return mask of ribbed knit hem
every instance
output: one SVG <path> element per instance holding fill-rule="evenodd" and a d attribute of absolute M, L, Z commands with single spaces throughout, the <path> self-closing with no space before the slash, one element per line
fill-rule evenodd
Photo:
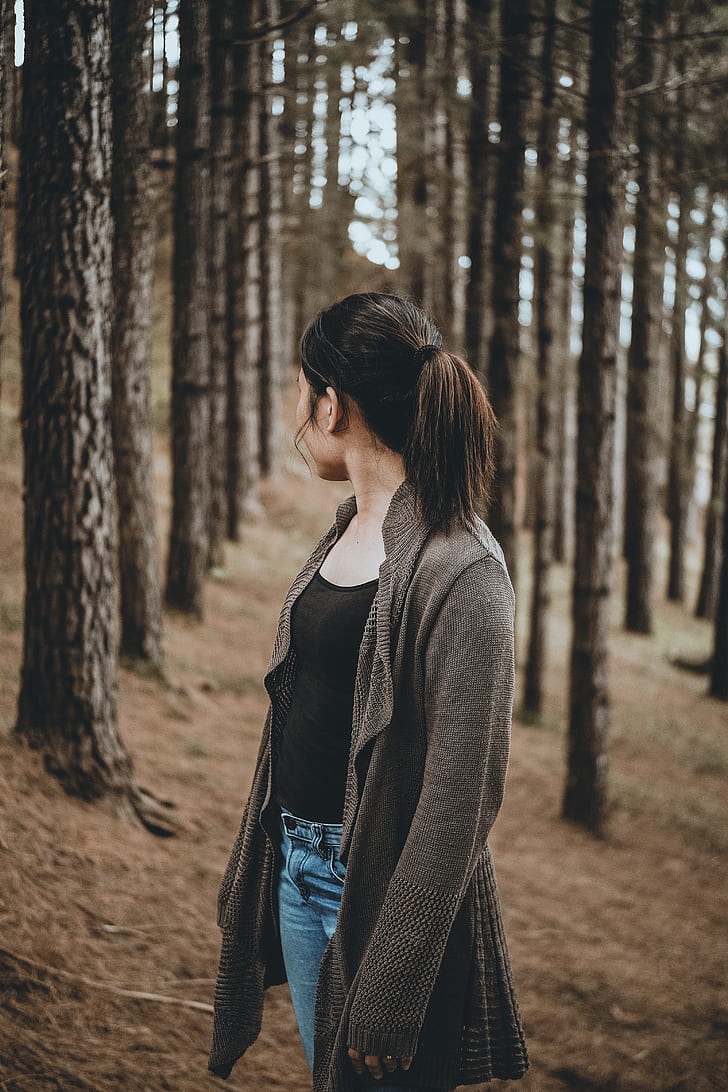
<path fill-rule="evenodd" d="M 390 1055 L 397 1058 L 414 1057 L 417 1049 L 419 1031 L 399 1032 L 377 1030 L 349 1024 L 348 1046 L 366 1055 L 377 1055 L 381 1056 Z"/>

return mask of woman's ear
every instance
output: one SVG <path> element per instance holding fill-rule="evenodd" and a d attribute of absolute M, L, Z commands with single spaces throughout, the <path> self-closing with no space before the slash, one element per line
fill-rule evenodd
<path fill-rule="evenodd" d="M 326 388 L 327 405 L 325 413 L 324 428 L 326 432 L 331 433 L 336 431 L 343 417 L 344 413 L 343 406 L 336 392 L 332 386 Z"/>

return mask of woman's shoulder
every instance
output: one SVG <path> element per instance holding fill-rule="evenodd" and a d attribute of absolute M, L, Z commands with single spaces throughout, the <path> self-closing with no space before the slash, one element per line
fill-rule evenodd
<path fill-rule="evenodd" d="M 435 579 L 440 583 L 452 583 L 474 565 L 479 573 L 492 572 L 497 579 L 503 575 L 510 584 L 503 550 L 485 522 L 480 517 L 467 524 L 456 527 L 448 533 L 438 531 L 428 538 L 420 555 L 418 569 L 422 575 Z"/>

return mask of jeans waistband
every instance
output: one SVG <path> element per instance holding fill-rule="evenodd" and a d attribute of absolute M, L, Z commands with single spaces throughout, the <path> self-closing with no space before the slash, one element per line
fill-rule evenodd
<path fill-rule="evenodd" d="M 302 841 L 309 842 L 316 848 L 320 846 L 340 847 L 343 824 L 331 824 L 315 822 L 299 818 L 281 807 L 281 823 L 287 834 Z"/>

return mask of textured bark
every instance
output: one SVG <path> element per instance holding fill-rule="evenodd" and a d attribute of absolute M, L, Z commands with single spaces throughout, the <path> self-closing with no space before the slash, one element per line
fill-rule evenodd
<path fill-rule="evenodd" d="M 5 57 L 6 53 L 6 37 L 5 30 L 7 10 L 11 5 L 11 0 L 0 0 L 0 362 L 2 361 L 4 304 L 5 300 L 5 257 L 4 252 L 5 230 L 5 205 L 6 183 L 5 150 L 6 139 L 5 134 L 7 124 L 6 117 L 6 105 L 7 87 L 9 82 Z M 2 371 L 0 367 L 0 395 L 2 391 Z"/>
<path fill-rule="evenodd" d="M 212 0 L 209 6 L 211 42 L 211 199 L 212 203 L 210 253 L 210 468 L 209 566 L 216 568 L 224 566 L 224 541 L 228 527 L 226 455 L 227 444 L 226 425 L 228 413 L 228 252 L 230 199 L 232 191 L 233 81 L 233 51 L 230 45 L 233 29 L 233 0 Z"/>
<path fill-rule="evenodd" d="M 686 357 L 685 339 L 686 331 L 686 311 L 689 303 L 687 270 L 688 242 L 691 204 L 690 191 L 685 174 L 688 164 L 684 146 L 687 136 L 684 95 L 679 97 L 680 113 L 675 151 L 675 165 L 679 204 L 678 235 L 675 251 L 675 293 L 670 344 L 672 371 L 672 425 L 669 460 L 668 491 L 668 510 L 670 521 L 670 552 L 667 596 L 670 600 L 682 602 L 685 597 L 685 556 L 688 513 L 693 476 L 688 459 L 687 438 L 687 413 L 685 401 Z"/>
<path fill-rule="evenodd" d="M 576 431 L 576 367 L 571 348 L 571 320 L 573 277 L 572 269 L 574 257 L 573 248 L 574 216 L 573 199 L 565 193 L 562 199 L 561 236 L 557 249 L 559 263 L 558 308 L 560 318 L 556 331 L 558 345 L 556 354 L 557 372 L 557 419 L 554 434 L 554 491 L 555 497 L 553 539 L 554 561 L 571 564 L 574 553 L 574 503 Z"/>
<path fill-rule="evenodd" d="M 641 94 L 638 101 L 637 138 L 639 149 L 637 179 L 639 186 L 635 210 L 635 240 L 633 266 L 632 330 L 628 366 L 625 552 L 627 567 L 625 626 L 630 631 L 648 634 L 653 630 L 654 547 L 658 509 L 657 458 L 658 451 L 655 415 L 659 345 L 658 319 L 661 307 L 661 281 L 659 271 L 661 250 L 656 222 L 659 196 L 655 95 Z M 639 84 L 649 84 L 656 78 L 655 51 L 651 40 L 656 32 L 656 6 L 654 0 L 647 0 L 642 4 L 636 78 Z"/>
<path fill-rule="evenodd" d="M 714 634 L 714 647 L 711 670 L 710 695 L 728 701 L 728 473 L 724 480 L 722 542 L 722 562 Z M 728 424 L 724 420 L 724 444 L 728 445 Z"/>
<path fill-rule="evenodd" d="M 492 147 L 489 142 L 490 63 L 488 34 L 492 31 L 492 0 L 468 0 L 472 92 L 467 149 L 468 154 L 469 195 L 467 252 L 470 262 L 466 296 L 465 341 L 468 361 L 480 378 L 485 379 L 487 371 L 487 340 L 489 332 L 488 303 L 490 286 L 488 252 L 488 224 L 490 217 L 490 183 L 492 159 Z"/>
<path fill-rule="evenodd" d="M 143 793 L 133 783 L 131 761 L 117 734 L 117 679 L 116 510 L 112 464 L 110 335 L 113 310 L 112 288 L 110 16 L 108 0 L 36 0 L 26 7 L 26 93 L 23 107 L 20 203 L 20 270 L 23 376 L 24 512 L 26 589 L 23 658 L 16 733 L 44 753 L 46 765 L 69 792 L 89 800 L 106 797 L 117 811 L 153 823 L 145 812 Z"/>
<path fill-rule="evenodd" d="M 493 330 L 489 347 L 488 382 L 490 398 L 500 425 L 496 460 L 498 469 L 494 499 L 489 518 L 491 528 L 502 545 L 512 579 L 516 578 L 516 563 L 517 393 L 519 366 L 519 328 L 518 321 L 526 116 L 529 90 L 529 58 L 530 0 L 500 0 L 502 50 L 499 93 L 499 118 L 501 129 L 498 155 L 492 264 L 497 273 L 493 282 Z"/>
<path fill-rule="evenodd" d="M 449 240 L 451 221 L 451 175 L 448 162 L 449 141 L 449 112 L 453 74 L 450 63 L 452 55 L 450 28 L 453 0 L 426 0 L 425 97 L 428 113 L 425 129 L 426 254 L 423 272 L 423 302 L 442 329 L 445 339 L 449 342 L 450 304 L 452 293 L 452 273 L 449 260 Z"/>
<path fill-rule="evenodd" d="M 537 240 L 535 256 L 535 294 L 537 337 L 537 367 L 538 381 L 534 505 L 534 559 L 529 641 L 524 690 L 524 707 L 529 712 L 539 714 L 542 708 L 547 618 L 550 601 L 549 577 L 553 554 L 553 517 L 555 502 L 554 482 L 555 398 L 554 255 L 558 252 L 556 234 L 557 223 L 554 202 L 554 155 L 557 137 L 557 119 L 554 90 L 554 61 L 556 22 L 555 0 L 547 0 L 544 16 L 544 31 L 540 66 L 541 106 L 537 151 L 538 163 L 535 228 Z"/>
<path fill-rule="evenodd" d="M 229 222 L 229 275 L 228 416 L 227 439 L 227 502 L 228 538 L 238 539 L 240 523 L 248 510 L 257 507 L 260 476 L 259 405 L 260 319 L 259 306 L 258 185 L 259 133 L 260 111 L 250 89 L 257 82 L 259 45 L 237 47 L 234 56 L 232 205 L 234 213 Z M 235 35 L 240 39 L 255 20 L 255 4 L 248 2 L 235 7 Z"/>
<path fill-rule="evenodd" d="M 272 113 L 273 86 L 271 80 L 271 61 L 269 44 L 262 44 L 260 65 L 262 97 L 258 99 L 260 144 L 259 166 L 260 176 L 260 224 L 259 239 L 261 334 L 260 357 L 261 366 L 260 389 L 260 453 L 262 473 L 270 475 L 278 471 L 281 457 L 283 416 L 282 399 L 285 372 L 283 356 L 282 223 L 281 139 L 279 118 Z M 280 17 L 279 0 L 261 0 L 260 18 L 264 24 L 275 25 Z M 334 146 L 333 152 L 329 146 L 327 158 L 337 172 L 338 140 L 330 131 L 327 136 Z M 338 90 L 333 96 L 329 86 L 329 98 L 338 102 Z M 337 188 L 332 184 L 332 197 Z"/>
<path fill-rule="evenodd" d="M 583 346 L 579 366 L 577 529 L 572 609 L 573 623 L 568 744 L 568 767 L 563 803 L 563 817 L 579 822 L 598 835 L 604 831 L 607 817 L 607 742 L 609 723 L 607 659 L 613 540 L 613 477 L 617 331 L 619 322 L 621 231 L 621 192 L 618 147 L 620 120 L 620 28 L 624 17 L 623 0 L 594 0 L 590 17 L 590 74 L 587 107 L 588 158 L 586 208 L 587 239 L 585 268 Z"/>
<path fill-rule="evenodd" d="M 467 273 L 460 263 L 460 258 L 467 253 L 469 226 L 469 209 L 467 180 L 468 164 L 467 150 L 469 121 L 468 101 L 458 91 L 459 79 L 468 75 L 466 36 L 467 8 L 466 0 L 451 0 L 451 18 L 448 36 L 449 48 L 448 66 L 450 73 L 448 144 L 447 164 L 449 177 L 448 228 L 446 261 L 448 266 L 449 312 L 448 328 L 450 344 L 462 353 L 466 342 L 466 307 Z"/>
<path fill-rule="evenodd" d="M 15 7 L 15 0 L 2 0 L 2 16 L 0 20 L 0 37 L 2 41 L 1 47 L 4 57 L 4 75 L 0 100 L 0 124 L 3 128 L 6 145 L 11 142 L 16 143 L 18 135 L 18 107 L 17 98 L 18 82 L 14 59 L 15 55 L 15 32 L 16 28 Z"/>
<path fill-rule="evenodd" d="M 728 320 L 724 321 L 723 340 L 719 356 L 719 368 L 716 388 L 712 460 L 711 491 L 706 513 L 702 574 L 696 611 L 698 617 L 711 619 L 716 616 L 718 601 L 718 591 L 723 552 L 726 548 L 726 540 L 722 540 L 723 509 L 728 473 Z M 728 261 L 724 267 L 728 272 Z"/>
<path fill-rule="evenodd" d="M 199 617 L 202 613 L 204 580 L 209 558 L 208 517 L 209 513 L 210 352 L 209 331 L 209 263 L 210 195 L 209 144 L 210 133 L 208 4 L 202 0 L 179 0 L 180 51 L 180 87 L 178 103 L 176 185 L 174 211 L 172 398 L 172 446 L 173 502 L 167 574 L 166 599 L 168 605 Z"/>
<path fill-rule="evenodd" d="M 397 204 L 398 210 L 397 227 L 400 279 L 404 289 L 418 299 L 424 299 L 424 285 L 426 202 L 425 113 L 423 109 L 426 38 L 425 29 L 425 0 L 417 0 L 415 15 L 402 23 L 397 38 L 405 36 L 410 40 L 406 43 L 396 45 L 399 64 L 396 93 L 398 148 Z"/>
<path fill-rule="evenodd" d="M 112 176 L 114 325 L 112 343 L 112 421 L 119 518 L 119 564 L 121 620 L 120 650 L 122 655 L 145 661 L 161 673 L 163 669 L 161 590 L 154 505 L 149 372 L 150 362 L 151 308 L 154 249 L 153 220 L 149 189 L 149 94 L 143 53 L 148 5 L 144 0 L 111 0 L 112 40 L 113 171 Z"/>

